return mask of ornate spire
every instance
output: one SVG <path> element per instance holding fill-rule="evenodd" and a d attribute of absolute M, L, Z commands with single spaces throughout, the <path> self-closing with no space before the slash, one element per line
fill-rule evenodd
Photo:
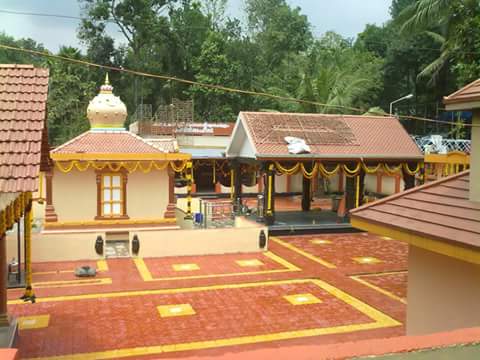
<path fill-rule="evenodd" d="M 127 116 L 127 110 L 125 105 L 118 97 L 113 94 L 113 86 L 109 84 L 108 72 L 105 78 L 105 83 L 100 88 L 100 92 L 89 104 L 87 111 L 87 115 L 92 129 L 113 128 L 123 128 L 124 122 Z"/>

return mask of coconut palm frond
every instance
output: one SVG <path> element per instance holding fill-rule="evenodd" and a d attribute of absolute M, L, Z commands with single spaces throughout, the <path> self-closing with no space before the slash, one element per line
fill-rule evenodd
<path fill-rule="evenodd" d="M 446 43 L 446 38 L 442 35 L 438 33 L 430 31 L 425 31 L 424 33 L 427 35 L 434 41 L 438 44 L 442 46 Z"/>
<path fill-rule="evenodd" d="M 429 78 L 427 85 L 432 86 L 436 84 L 439 77 L 441 71 L 448 63 L 451 57 L 451 52 L 448 50 L 444 50 L 438 58 L 436 59 L 426 67 L 418 74 L 417 78 Z"/>
<path fill-rule="evenodd" d="M 432 25 L 438 25 L 446 21 L 445 17 L 446 11 L 448 11 L 450 0 L 420 0 L 413 5 L 413 11 L 410 6 L 403 11 L 407 11 L 405 15 L 401 14 L 404 21 L 402 21 L 401 32 L 406 33 L 416 32 L 420 30 L 425 30 Z M 407 14 L 408 12 L 411 16 L 407 18 Z"/>

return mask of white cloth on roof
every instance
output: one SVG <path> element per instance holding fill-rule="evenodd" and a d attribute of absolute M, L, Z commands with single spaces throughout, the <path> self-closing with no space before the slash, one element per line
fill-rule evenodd
<path fill-rule="evenodd" d="M 310 147 L 306 144 L 305 140 L 304 140 L 300 138 L 287 136 L 283 139 L 289 144 L 287 146 L 289 153 L 293 154 L 310 153 L 311 151 Z"/>

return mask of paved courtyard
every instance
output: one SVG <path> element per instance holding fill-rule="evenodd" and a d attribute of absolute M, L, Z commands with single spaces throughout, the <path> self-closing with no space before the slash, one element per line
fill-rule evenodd
<path fill-rule="evenodd" d="M 403 335 L 406 309 L 407 246 L 391 239 L 359 233 L 349 234 L 270 237 L 269 252 L 263 253 L 162 258 L 127 258 L 80 262 L 38 263 L 33 265 L 34 286 L 38 299 L 35 305 L 18 300 L 22 290 L 9 290 L 9 312 L 20 319 L 19 346 L 22 358 L 61 359 L 150 359 L 220 354 L 260 348 L 280 347 L 296 344 L 325 344 L 346 341 Z M 99 271 L 95 278 L 75 278 L 73 271 L 79 265 L 94 265 Z"/>

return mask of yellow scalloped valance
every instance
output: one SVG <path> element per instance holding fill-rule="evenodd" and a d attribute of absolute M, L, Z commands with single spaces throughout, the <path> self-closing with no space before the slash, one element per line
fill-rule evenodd
<path fill-rule="evenodd" d="M 85 161 L 73 160 L 71 161 L 56 161 L 55 163 L 57 168 L 64 173 L 68 173 L 74 169 L 83 172 L 91 168 L 95 170 L 102 170 L 107 169 L 114 172 L 124 169 L 131 173 L 137 171 L 141 171 L 144 173 L 148 173 L 154 170 L 165 170 L 169 165 L 174 172 L 182 172 L 185 168 L 188 161 L 187 160 L 177 161 L 106 161 Z"/>

